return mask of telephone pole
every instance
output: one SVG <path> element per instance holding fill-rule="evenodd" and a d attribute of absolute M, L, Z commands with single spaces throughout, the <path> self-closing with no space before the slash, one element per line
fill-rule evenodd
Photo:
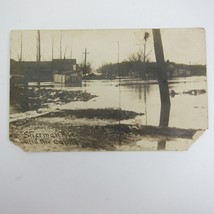
<path fill-rule="evenodd" d="M 54 58 L 54 39 L 52 34 L 52 62 Z"/>
<path fill-rule="evenodd" d="M 40 42 L 41 44 L 40 39 L 40 30 L 38 30 L 37 33 L 37 62 L 40 62 L 41 60 L 41 45 Z"/>
<path fill-rule="evenodd" d="M 117 44 L 118 54 L 118 72 L 119 82 L 118 84 L 119 88 L 118 86 L 119 90 L 119 103 L 118 116 L 119 124 L 119 128 L 120 130 L 121 120 L 121 90 L 120 86 L 121 82 L 120 75 L 120 45 L 119 40 Z M 119 147 L 121 144 L 121 132 L 119 132 Z"/>
<path fill-rule="evenodd" d="M 86 76 L 87 68 L 87 54 L 89 54 L 89 52 L 87 52 L 87 48 L 86 47 L 84 53 L 83 51 L 84 57 L 84 71 L 83 71 L 85 76 Z"/>
<path fill-rule="evenodd" d="M 22 61 L 23 49 L 23 45 L 22 32 L 21 35 L 21 41 L 20 54 L 19 61 L 21 62 Z"/>
<path fill-rule="evenodd" d="M 41 70 L 40 66 L 41 56 L 41 41 L 40 34 L 40 30 L 38 30 L 37 33 L 37 65 L 38 79 L 38 87 L 40 90 L 40 83 L 41 73 L 40 68 Z"/>
<path fill-rule="evenodd" d="M 170 110 L 170 100 L 168 83 L 167 70 L 165 62 L 163 48 L 161 36 L 160 29 L 152 29 L 154 42 L 154 47 L 156 60 L 158 68 L 158 81 L 160 94 L 161 104 L 161 110 L 159 126 L 163 126 L 167 127 L 169 122 Z"/>
<path fill-rule="evenodd" d="M 158 81 L 160 94 L 161 104 L 161 109 L 159 126 L 162 127 L 168 127 L 169 120 L 170 114 L 170 100 L 169 91 L 167 74 L 167 70 L 165 62 L 163 48 L 161 36 L 160 29 L 152 29 L 154 42 L 154 45 L 156 60 L 158 68 Z M 160 139 L 158 142 L 157 150 L 165 150 L 166 146 L 166 139 Z"/>
<path fill-rule="evenodd" d="M 62 58 L 62 33 L 61 31 L 60 40 L 60 61 Z"/>

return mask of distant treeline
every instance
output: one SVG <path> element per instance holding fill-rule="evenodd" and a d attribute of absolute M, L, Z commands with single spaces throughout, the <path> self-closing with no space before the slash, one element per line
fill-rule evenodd
<path fill-rule="evenodd" d="M 104 65 L 98 69 L 98 72 L 105 76 L 109 77 L 110 78 L 115 77 L 120 75 L 121 76 L 135 78 L 139 77 L 142 78 L 153 79 L 157 79 L 158 69 L 157 64 L 154 62 L 141 62 L 133 61 L 135 62 L 129 61 L 124 61 L 124 62 L 112 64 L 108 64 Z M 176 77 L 193 76 L 197 76 L 206 75 L 206 66 L 204 65 L 192 65 L 178 64 L 167 61 L 166 63 L 166 67 L 169 79 L 170 78 Z"/>
<path fill-rule="evenodd" d="M 191 71 L 192 75 L 199 76 L 206 75 L 206 65 L 196 65 L 192 64 L 194 65 L 180 64 L 175 64 L 178 68 Z"/>

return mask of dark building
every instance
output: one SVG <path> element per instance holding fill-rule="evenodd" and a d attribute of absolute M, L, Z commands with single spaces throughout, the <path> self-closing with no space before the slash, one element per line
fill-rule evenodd
<path fill-rule="evenodd" d="M 54 77 L 54 74 L 60 74 L 65 72 L 66 71 L 76 71 L 77 68 L 76 59 L 54 59 L 51 61 L 43 61 L 39 62 L 33 61 L 16 61 L 12 59 L 10 61 L 10 73 L 12 76 L 17 75 L 21 75 L 25 77 L 29 82 L 38 81 L 42 82 L 47 81 L 53 81 Z"/>

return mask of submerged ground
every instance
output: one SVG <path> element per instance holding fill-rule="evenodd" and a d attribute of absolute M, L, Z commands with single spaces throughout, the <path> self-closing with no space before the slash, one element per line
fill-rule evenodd
<path fill-rule="evenodd" d="M 119 93 L 117 81 L 89 81 L 86 86 L 78 90 L 74 88 L 63 88 L 58 89 L 54 88 L 44 89 L 40 92 L 36 91 L 31 91 L 32 97 L 34 96 L 30 111 L 17 113 L 11 112 L 10 119 L 10 140 L 26 151 L 113 151 L 170 150 L 186 150 L 206 127 L 206 102 L 205 89 L 204 82 L 183 82 L 170 85 L 170 90 L 174 90 L 175 94 L 171 98 L 171 105 L 170 128 L 166 127 L 158 127 L 160 103 L 158 101 L 159 94 L 157 84 L 145 85 L 138 81 L 138 85 L 132 84 L 121 85 L 121 107 L 118 106 Z M 34 98 L 39 98 L 37 103 Z M 197 92 L 203 92 L 202 94 Z"/>

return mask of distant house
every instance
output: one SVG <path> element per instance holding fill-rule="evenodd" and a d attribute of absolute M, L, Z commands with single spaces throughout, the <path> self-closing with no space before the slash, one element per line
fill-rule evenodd
<path fill-rule="evenodd" d="M 52 64 L 54 71 L 53 77 L 53 81 L 56 83 L 66 84 L 73 83 L 81 83 L 82 81 L 82 75 L 81 73 L 77 71 L 77 68 L 76 59 L 64 59 L 60 60 L 58 59 L 54 59 Z"/>
<path fill-rule="evenodd" d="M 167 61 L 167 62 L 166 66 L 167 64 L 168 76 L 171 77 L 180 77 L 191 76 L 192 72 L 188 69 L 186 68 L 182 68 L 178 65 L 177 65 L 174 63 Z"/>
<path fill-rule="evenodd" d="M 179 68 L 179 75 L 180 77 L 191 76 L 191 71 L 189 70 Z"/>
<path fill-rule="evenodd" d="M 55 73 L 54 76 L 54 82 L 57 83 L 64 84 L 75 83 L 73 84 L 77 83 L 81 83 L 82 81 L 82 76 L 79 72 L 71 70 L 72 71 L 62 71 L 59 73 Z"/>

